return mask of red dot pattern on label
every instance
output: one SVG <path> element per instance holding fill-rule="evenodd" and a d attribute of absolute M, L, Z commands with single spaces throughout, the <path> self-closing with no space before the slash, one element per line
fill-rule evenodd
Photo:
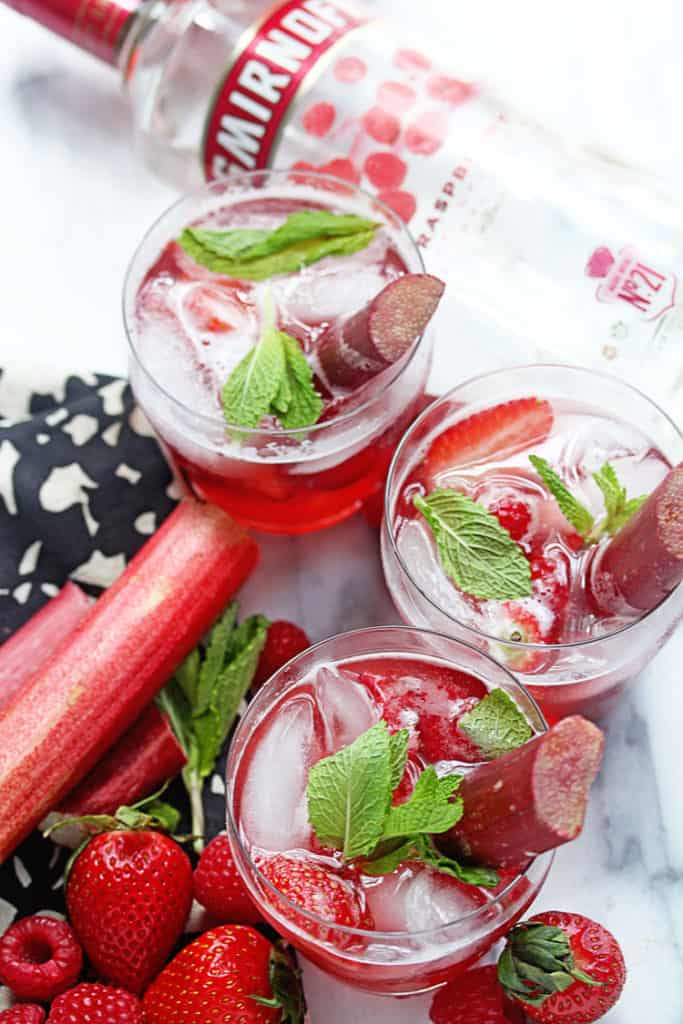
<path fill-rule="evenodd" d="M 385 144 L 390 145 L 396 142 L 400 134 L 401 126 L 399 119 L 394 115 L 376 106 L 370 109 L 364 116 L 363 125 L 367 134 L 376 141 Z"/>
<path fill-rule="evenodd" d="M 473 85 L 446 75 L 434 75 L 429 78 L 426 87 L 429 95 L 432 99 L 444 101 L 454 107 L 470 99 L 474 92 Z"/>
<path fill-rule="evenodd" d="M 335 122 L 336 112 L 334 105 L 328 102 L 319 102 L 310 107 L 304 114 L 302 118 L 302 123 L 304 128 L 308 133 L 317 137 L 323 137 L 329 132 Z"/>
<path fill-rule="evenodd" d="M 393 61 L 395 65 L 403 70 L 410 71 L 421 71 L 428 70 L 431 66 L 431 61 L 423 54 L 418 51 L 410 49 L 399 49 L 394 55 Z"/>
<path fill-rule="evenodd" d="M 339 59 L 334 63 L 333 72 L 337 80 L 348 84 L 352 84 L 361 80 L 366 76 L 368 68 L 365 62 L 359 58 L 351 56 L 347 56 Z"/>
<path fill-rule="evenodd" d="M 420 116 L 418 120 L 409 125 L 405 133 L 405 143 L 407 148 L 416 155 L 431 155 L 439 149 L 445 140 L 448 129 L 448 117 L 441 111 L 430 111 Z"/>
<path fill-rule="evenodd" d="M 408 223 L 415 213 L 417 206 L 417 200 L 411 192 L 394 189 L 387 189 L 378 192 L 378 198 L 394 211 L 404 222 Z"/>
<path fill-rule="evenodd" d="M 358 184 L 362 178 L 360 172 L 349 158 L 336 158 L 328 162 L 319 166 L 318 169 L 321 173 L 329 174 L 354 184 Z"/>
<path fill-rule="evenodd" d="M 377 96 L 379 105 L 385 110 L 397 115 L 404 113 L 414 102 L 416 98 L 416 92 L 411 86 L 395 81 L 388 81 L 381 84 L 378 88 Z"/>
<path fill-rule="evenodd" d="M 407 166 L 403 160 L 393 153 L 380 151 L 369 155 L 364 164 L 364 172 L 368 179 L 374 187 L 386 189 L 398 189 L 403 183 L 407 173 Z"/>

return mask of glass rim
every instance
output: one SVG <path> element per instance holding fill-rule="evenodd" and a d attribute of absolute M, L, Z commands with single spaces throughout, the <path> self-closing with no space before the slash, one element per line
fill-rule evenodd
<path fill-rule="evenodd" d="M 198 201 L 203 197 L 233 184 L 237 185 L 262 177 L 289 178 L 298 174 L 317 183 L 332 182 L 366 198 L 383 213 L 391 227 L 401 235 L 416 258 L 418 270 L 407 273 L 427 274 L 423 257 L 409 228 L 388 205 L 359 185 L 333 175 L 314 171 L 301 171 L 272 168 L 240 173 L 215 180 L 184 193 L 165 208 L 151 223 L 136 246 L 128 263 L 124 277 L 121 302 L 123 323 L 130 354 L 151 384 L 173 405 L 196 420 L 224 430 L 239 433 L 245 440 L 251 437 L 270 438 L 276 441 L 293 438 L 302 440 L 354 419 L 380 399 L 402 376 L 412 363 L 432 325 L 431 321 L 413 345 L 409 353 L 399 360 L 395 371 L 378 390 L 351 409 L 322 422 L 292 429 L 247 427 L 230 424 L 221 415 L 211 416 L 190 407 L 163 387 L 144 363 L 136 347 L 134 326 L 129 322 L 127 307 L 132 284 L 133 271 L 140 252 L 150 237 L 171 213 L 186 203 Z"/>
<path fill-rule="evenodd" d="M 317 642 L 293 657 L 267 680 L 240 719 L 231 741 L 226 764 L 226 807 L 228 829 L 250 869 L 264 887 L 277 897 L 293 915 L 302 916 L 313 925 L 331 930 L 335 933 L 378 941 L 419 938 L 437 935 L 446 930 L 483 916 L 503 900 L 537 863 L 547 860 L 546 875 L 554 859 L 555 850 L 546 851 L 531 857 L 523 869 L 514 876 L 495 897 L 459 918 L 431 928 L 408 931 L 382 931 L 336 924 L 293 902 L 265 877 L 251 855 L 242 839 L 233 809 L 233 798 L 235 780 L 234 747 L 236 737 L 259 705 L 267 703 L 267 692 L 271 687 L 271 683 L 304 658 L 333 642 L 388 631 L 432 637 L 440 641 L 463 646 L 504 673 L 515 688 L 521 690 L 543 726 L 536 735 L 548 733 L 550 727 L 537 701 L 524 684 L 492 656 L 469 642 L 432 630 L 416 626 L 400 625 L 384 625 L 356 629 L 336 634 Z"/>
<path fill-rule="evenodd" d="M 436 406 L 455 397 L 459 390 L 478 381 L 520 370 L 561 370 L 586 374 L 611 381 L 645 401 L 669 424 L 683 443 L 683 433 L 671 416 L 653 399 L 636 387 L 616 375 L 575 364 L 547 362 L 541 363 L 518 364 L 474 375 L 463 381 L 435 399 L 410 425 L 402 437 L 394 453 L 387 476 L 384 497 L 384 527 L 389 538 L 392 553 L 411 585 L 435 610 L 459 627 L 484 640 L 527 651 L 562 651 L 587 647 L 626 633 L 644 621 L 661 608 L 683 588 L 683 581 L 679 583 L 652 608 L 647 610 L 631 622 L 595 637 L 559 643 L 540 643 L 503 639 L 462 621 L 438 604 L 415 579 L 399 550 L 390 512 L 390 495 L 399 459 L 411 442 L 414 432 Z"/>

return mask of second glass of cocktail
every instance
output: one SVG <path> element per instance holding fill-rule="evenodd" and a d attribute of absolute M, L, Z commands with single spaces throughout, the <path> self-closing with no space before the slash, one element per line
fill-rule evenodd
<path fill-rule="evenodd" d="M 575 837 L 581 828 L 589 786 L 597 770 L 603 745 L 600 730 L 581 718 L 570 719 L 549 731 L 534 701 L 504 668 L 475 648 L 440 635 L 404 627 L 383 627 L 339 635 L 308 649 L 273 676 L 251 704 L 234 737 L 227 765 L 228 828 L 235 862 L 261 914 L 306 957 L 331 976 L 378 995 L 410 995 L 439 986 L 483 956 L 527 910 L 545 880 L 555 847 Z"/>
<path fill-rule="evenodd" d="M 131 381 L 136 397 L 188 485 L 199 497 L 220 505 L 245 525 L 287 535 L 311 531 L 345 519 L 382 487 L 393 450 L 423 394 L 430 363 L 431 341 L 427 326 L 444 286 L 425 273 L 419 253 L 398 215 L 353 185 L 325 175 L 271 172 L 258 172 L 217 182 L 178 201 L 148 232 L 133 258 L 125 286 L 124 315 L 131 351 Z"/>

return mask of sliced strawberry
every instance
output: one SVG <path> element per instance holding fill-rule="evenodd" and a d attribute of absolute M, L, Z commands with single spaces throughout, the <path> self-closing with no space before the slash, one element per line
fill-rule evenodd
<path fill-rule="evenodd" d="M 496 459 L 501 459 L 515 453 L 538 445 L 548 437 L 553 424 L 553 415 L 551 407 L 547 401 L 531 397 L 509 401 L 490 407 L 454 424 L 437 437 L 426 456 L 425 462 L 429 476 L 433 479 L 441 473 Z"/>
<path fill-rule="evenodd" d="M 501 604 L 504 615 L 496 632 L 501 640 L 508 640 L 518 643 L 533 644 L 542 645 L 544 641 L 543 629 L 537 615 L 529 608 L 517 602 L 512 601 Z M 547 663 L 546 651 L 538 649 L 506 646 L 502 651 L 496 652 L 511 670 L 518 673 L 532 673 L 540 671 Z"/>
<path fill-rule="evenodd" d="M 275 888 L 288 900 L 333 925 L 358 928 L 373 929 L 374 923 L 368 910 L 362 893 L 353 883 L 312 858 L 282 854 L 278 854 L 265 860 L 259 865 L 262 873 Z M 339 934 L 320 925 L 315 925 L 308 919 L 302 916 L 300 922 L 288 909 L 286 913 L 299 927 L 325 941 L 333 936 L 337 944 L 343 940 Z"/>

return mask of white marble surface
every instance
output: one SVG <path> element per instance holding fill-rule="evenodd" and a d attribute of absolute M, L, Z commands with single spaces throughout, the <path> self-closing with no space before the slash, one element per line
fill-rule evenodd
<path fill-rule="evenodd" d="M 121 278 L 134 242 L 173 195 L 140 166 L 130 149 L 128 113 L 114 74 L 1 7 L 0 119 L 3 129 L 2 331 L 0 335 L 0 366 L 27 360 L 112 372 L 125 372 L 125 350 L 119 312 Z M 420 20 L 438 30 L 442 46 L 535 116 L 570 136 L 640 163 L 675 181 L 683 172 L 683 138 L 678 107 L 683 88 L 680 42 L 683 32 L 683 7 L 675 0 L 607 0 L 558 5 L 526 0 L 504 5 L 498 0 L 421 0 Z M 608 1017 L 610 1024 L 680 1024 L 683 1019 L 683 811 L 681 806 L 679 736 L 683 735 L 683 691 L 679 681 L 683 636 L 681 631 L 645 673 L 608 725 L 607 753 L 583 837 L 561 851 L 537 908 L 577 909 L 607 923 L 623 943 L 630 974 L 625 996 Z M 245 590 L 246 606 L 301 622 L 315 639 L 343 629 L 397 620 L 383 583 L 375 535 L 359 518 L 325 534 L 296 540 L 264 539 L 264 565 Z M 414 0 L 383 0 L 380 5 L 415 23 Z M 347 1013 L 341 1024 L 380 1019 L 374 1012 L 362 1008 Z M 468 370 L 460 355 L 443 387 L 456 383 Z"/>

